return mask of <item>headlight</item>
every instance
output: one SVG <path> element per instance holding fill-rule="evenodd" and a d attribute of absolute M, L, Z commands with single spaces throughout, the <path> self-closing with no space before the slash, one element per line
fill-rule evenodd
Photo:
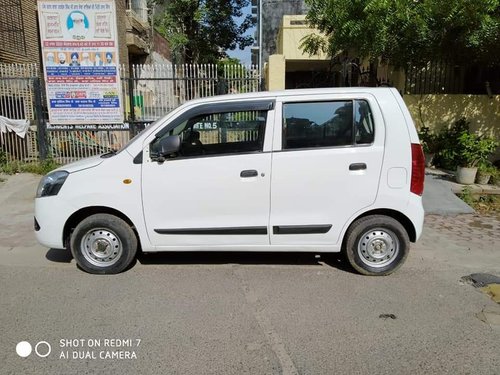
<path fill-rule="evenodd" d="M 57 195 L 69 174 L 67 171 L 56 171 L 48 174 L 42 178 L 38 186 L 36 196 L 38 198 L 46 196 L 52 196 Z"/>

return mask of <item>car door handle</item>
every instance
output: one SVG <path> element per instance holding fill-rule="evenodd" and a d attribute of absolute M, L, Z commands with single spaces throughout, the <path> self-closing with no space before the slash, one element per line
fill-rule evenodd
<path fill-rule="evenodd" d="M 352 163 L 354 164 L 350 164 L 349 169 L 350 171 L 363 170 L 367 169 L 367 165 L 364 163 Z"/>
<path fill-rule="evenodd" d="M 257 170 L 243 170 L 242 172 L 241 170 L 240 176 L 241 178 L 245 178 L 254 177 L 258 176 L 258 174 Z"/>

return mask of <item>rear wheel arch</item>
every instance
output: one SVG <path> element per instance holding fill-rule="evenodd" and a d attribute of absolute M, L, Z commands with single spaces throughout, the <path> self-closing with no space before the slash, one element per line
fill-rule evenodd
<path fill-rule="evenodd" d="M 367 216 L 377 215 L 381 215 L 390 217 L 398 221 L 405 229 L 411 242 L 413 243 L 416 242 L 416 230 L 413 224 L 409 218 L 405 215 L 399 211 L 391 209 L 375 209 L 363 213 L 353 219 L 345 231 L 344 236 L 342 243 L 343 248 L 345 245 L 346 237 L 345 235 L 353 224 L 360 219 Z"/>

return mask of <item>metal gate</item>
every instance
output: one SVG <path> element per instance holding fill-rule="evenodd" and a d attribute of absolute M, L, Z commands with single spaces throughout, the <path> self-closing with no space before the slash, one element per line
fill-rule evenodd
<path fill-rule="evenodd" d="M 12 120 L 27 120 L 28 129 L 20 134 L 14 132 L 3 124 L 0 129 L 0 163 L 10 163 L 14 161 L 23 161 L 28 162 L 46 158 L 47 154 L 45 135 L 45 116 L 43 112 L 43 95 L 40 78 L 38 76 L 38 67 L 34 64 L 22 65 L 12 64 L 14 65 L 0 64 L 0 116 Z"/>

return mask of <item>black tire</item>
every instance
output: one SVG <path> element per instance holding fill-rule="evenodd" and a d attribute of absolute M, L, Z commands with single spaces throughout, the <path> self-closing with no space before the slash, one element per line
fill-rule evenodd
<path fill-rule="evenodd" d="M 137 238 L 130 225 L 120 218 L 109 214 L 95 214 L 84 219 L 77 225 L 71 236 L 70 243 L 71 252 L 79 267 L 85 271 L 94 274 L 116 274 L 121 272 L 128 268 L 135 258 L 137 252 L 138 244 Z"/>
<path fill-rule="evenodd" d="M 352 267 L 358 272 L 364 275 L 375 276 L 381 276 L 390 274 L 394 272 L 402 266 L 408 256 L 410 245 L 409 237 L 407 232 L 400 222 L 391 217 L 380 215 L 371 215 L 356 220 L 349 228 L 346 234 L 343 251 Z"/>

